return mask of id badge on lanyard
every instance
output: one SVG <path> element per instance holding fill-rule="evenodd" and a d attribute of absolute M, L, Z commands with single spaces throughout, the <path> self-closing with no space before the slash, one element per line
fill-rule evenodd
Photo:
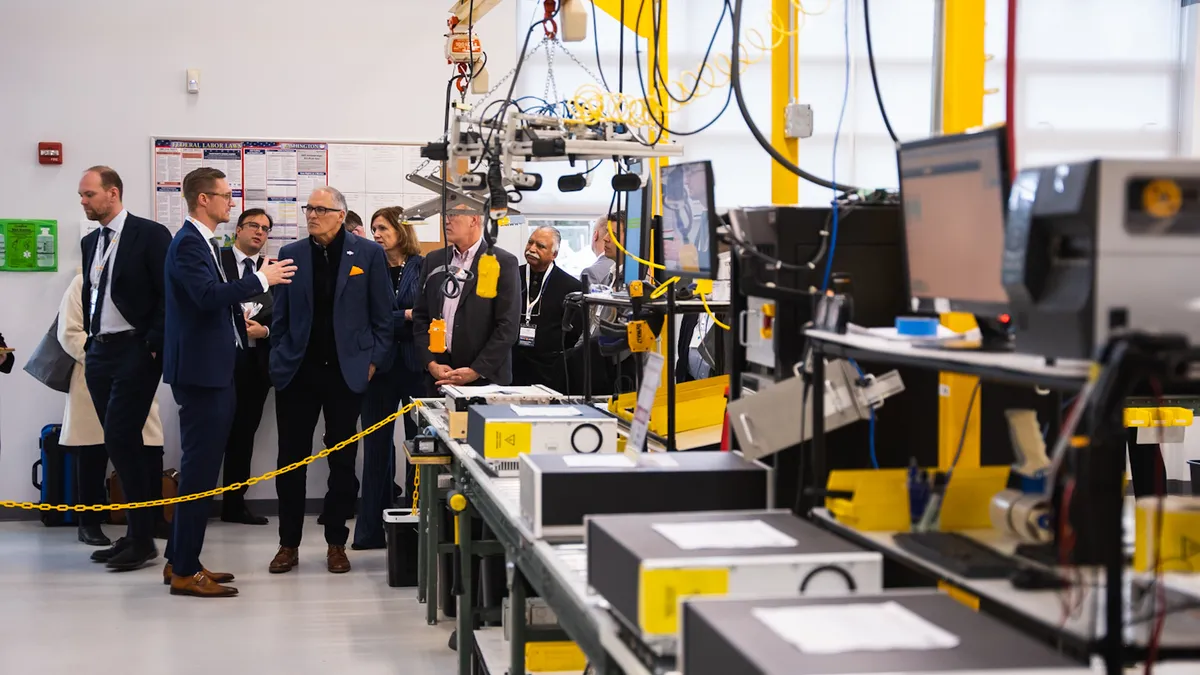
<path fill-rule="evenodd" d="M 518 346 L 525 347 L 535 347 L 537 326 L 533 323 L 533 307 L 538 307 L 540 315 L 540 302 L 549 278 L 554 266 L 553 262 L 543 275 L 541 284 L 537 296 L 528 301 L 519 329 L 518 340 Z M 526 292 L 527 296 L 532 293 L 530 268 L 526 265 Z"/>
<path fill-rule="evenodd" d="M 103 274 L 104 269 L 109 262 L 115 250 L 120 234 L 118 233 L 112 238 L 102 257 L 98 251 L 94 259 L 93 266 L 93 270 L 90 275 L 91 288 L 90 291 L 90 303 L 89 307 L 90 313 L 94 314 L 99 297 L 99 287 Z"/>

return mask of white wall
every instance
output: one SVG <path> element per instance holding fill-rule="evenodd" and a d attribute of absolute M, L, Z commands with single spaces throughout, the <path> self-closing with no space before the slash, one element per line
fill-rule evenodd
<path fill-rule="evenodd" d="M 37 432 L 44 424 L 61 421 L 63 398 L 19 370 L 53 318 L 60 299 L 80 260 L 77 225 L 82 215 L 75 192 L 82 169 L 104 162 L 122 173 L 129 211 L 152 216 L 149 138 L 153 135 L 211 137 L 407 141 L 432 140 L 441 134 L 446 80 L 451 75 L 443 55 L 447 3 L 422 0 L 360 0 L 332 4 L 315 0 L 219 0 L 198 4 L 136 0 L 102 3 L 73 0 L 8 0 L 2 12 L 5 38 L 0 44 L 0 177 L 0 217 L 57 219 L 60 224 L 60 272 L 56 274 L 0 274 L 0 332 L 18 352 L 18 368 L 0 381 L 0 499 L 37 499 L 28 479 L 30 464 L 37 458 Z M 515 60 L 512 4 L 505 4 L 481 22 L 493 78 L 503 77 Z M 274 469 L 277 446 L 272 395 L 258 436 L 254 473 Z M 167 438 L 167 466 L 178 466 L 178 420 L 168 387 L 159 392 Z M 62 141 L 66 163 L 60 167 L 37 166 L 35 154 L 37 141 Z M 326 471 L 321 461 L 309 471 L 309 497 L 323 496 Z M 201 68 L 201 94 L 192 97 L 185 92 L 185 69 Z M 261 484 L 251 490 L 251 498 L 275 498 L 274 486 Z M 45 42 L 45 31 L 53 31 L 52 47 Z"/>

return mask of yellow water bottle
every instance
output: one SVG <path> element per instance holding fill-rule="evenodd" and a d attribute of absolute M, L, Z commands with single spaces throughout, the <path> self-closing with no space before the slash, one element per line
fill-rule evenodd
<path fill-rule="evenodd" d="M 480 257 L 478 266 L 476 294 L 482 298 L 495 298 L 497 295 L 497 287 L 500 268 L 497 258 L 491 254 L 485 254 Z"/>
<path fill-rule="evenodd" d="M 445 319 L 432 319 L 428 333 L 430 339 L 429 352 L 438 354 L 445 353 L 446 349 Z"/>

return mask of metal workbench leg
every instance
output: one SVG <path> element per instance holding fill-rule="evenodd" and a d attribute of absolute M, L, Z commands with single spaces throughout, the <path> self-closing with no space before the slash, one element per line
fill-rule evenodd
<path fill-rule="evenodd" d="M 824 399 L 826 372 L 823 352 L 816 346 L 820 343 L 813 341 L 812 365 L 811 372 L 812 377 L 810 395 L 812 399 L 812 459 L 811 463 L 812 479 L 812 489 L 823 490 L 826 484 L 825 470 L 826 464 L 825 405 Z M 814 506 L 822 501 L 818 494 L 803 496 L 805 486 L 802 475 L 798 488 L 801 492 L 804 507 L 801 515 L 807 514 Z"/>
<path fill-rule="evenodd" d="M 423 503 L 419 507 L 426 525 L 424 554 L 426 574 L 425 582 L 427 625 L 436 625 L 438 618 L 439 591 L 439 578 L 438 551 L 440 545 L 440 515 L 438 511 L 438 471 L 435 465 L 422 465 L 422 483 L 428 487 L 418 496 Z"/>
<path fill-rule="evenodd" d="M 471 540 L 471 508 L 468 507 L 457 513 L 461 570 L 461 591 L 457 615 L 457 648 L 459 667 L 459 675 L 473 675 L 472 665 L 474 656 L 474 621 Z"/>
<path fill-rule="evenodd" d="M 417 603 L 426 603 L 427 548 L 428 512 L 424 507 L 425 500 L 424 495 L 420 494 L 418 485 L 418 496 L 416 505 L 418 517 L 417 526 Z M 413 469 L 418 477 L 420 482 L 424 482 L 426 475 L 424 471 L 424 465 L 414 465 Z"/>
<path fill-rule="evenodd" d="M 509 675 L 526 675 L 525 659 L 526 597 L 526 586 L 524 577 L 519 567 L 514 564 L 513 571 L 512 584 L 509 595 L 510 615 L 509 619 L 510 655 L 510 664 Z"/>

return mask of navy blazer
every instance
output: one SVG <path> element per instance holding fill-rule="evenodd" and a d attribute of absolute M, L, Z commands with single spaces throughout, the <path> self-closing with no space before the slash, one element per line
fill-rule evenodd
<path fill-rule="evenodd" d="M 171 242 L 167 254 L 165 268 L 165 294 L 164 383 L 218 388 L 232 385 L 238 346 L 232 331 L 235 326 L 243 344 L 248 344 L 240 303 L 251 299 L 263 291 L 258 275 L 227 283 L 223 282 L 210 243 L 194 224 L 186 221 Z"/>
<path fill-rule="evenodd" d="M 392 308 L 394 297 L 383 248 L 373 241 L 346 232 L 334 293 L 334 339 L 343 377 L 348 387 L 355 393 L 365 393 L 369 379 L 369 366 L 373 364 L 378 371 L 390 368 L 394 341 Z M 294 260 L 296 271 L 291 284 L 278 286 L 275 291 L 274 314 L 271 329 L 270 375 L 277 390 L 289 386 L 303 362 L 312 328 L 314 297 L 311 240 L 307 238 L 284 246 L 278 258 Z"/>
<path fill-rule="evenodd" d="M 164 276 L 163 267 L 171 241 L 171 233 L 166 227 L 153 221 L 128 213 L 113 261 L 112 275 L 109 281 L 112 302 L 147 344 L 150 352 L 162 354 L 165 315 L 164 300 Z M 91 277 L 89 273 L 101 233 L 99 228 L 83 238 L 81 244 L 84 270 L 82 296 L 85 334 L 90 334 L 91 299 Z"/>
<path fill-rule="evenodd" d="M 396 354 L 393 363 L 393 370 L 402 370 L 420 374 L 425 370 L 417 357 L 413 329 L 413 322 L 405 317 L 405 311 L 414 307 L 418 293 L 420 292 L 424 257 L 420 255 L 410 256 L 406 261 L 397 285 L 393 307 L 393 325 L 396 348 Z"/>

